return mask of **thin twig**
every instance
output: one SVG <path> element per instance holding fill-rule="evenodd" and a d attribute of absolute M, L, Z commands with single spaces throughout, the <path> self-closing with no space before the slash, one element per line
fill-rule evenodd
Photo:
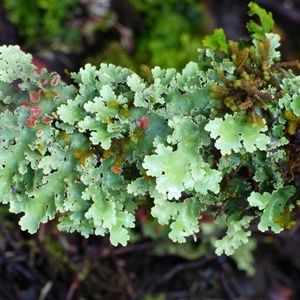
<path fill-rule="evenodd" d="M 198 268 L 206 264 L 214 259 L 215 255 L 207 255 L 207 256 L 203 258 L 196 261 L 189 262 L 177 265 L 168 272 L 166 273 L 161 277 L 151 286 L 147 290 L 148 293 L 150 293 L 158 286 L 168 281 L 174 277 L 175 275 L 184 270 Z"/>
<path fill-rule="evenodd" d="M 130 279 L 125 270 L 116 259 L 113 255 L 112 258 L 112 259 L 120 275 L 123 279 L 125 283 L 125 285 L 127 292 L 132 300 L 133 299 L 134 299 L 136 293 L 135 292 L 131 283 Z"/>

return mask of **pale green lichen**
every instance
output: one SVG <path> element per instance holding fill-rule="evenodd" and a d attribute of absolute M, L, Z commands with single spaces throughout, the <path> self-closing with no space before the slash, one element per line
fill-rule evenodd
<path fill-rule="evenodd" d="M 294 204 L 295 183 L 294 178 L 300 167 L 290 148 L 290 136 L 298 133 L 289 131 L 290 122 L 284 111 L 299 117 L 299 77 L 283 69 L 285 65 L 276 64 L 280 57 L 276 49 L 279 44 L 278 36 L 268 33 L 271 27 L 270 16 L 252 5 L 251 14 L 258 14 L 263 21 L 261 26 L 249 25 L 251 32 L 256 32 L 252 46 L 227 41 L 223 31 L 218 31 L 205 41 L 208 47 L 226 52 L 225 59 L 219 58 L 214 50 L 200 50 L 199 62 L 189 62 L 181 73 L 173 69 L 147 68 L 148 78 L 141 77 L 127 69 L 106 64 L 97 68 L 88 64 L 72 75 L 77 87 L 63 83 L 56 74 L 49 74 L 45 69 L 39 74 L 35 73 L 30 55 L 24 53 L 16 46 L 0 47 L 0 100 L 8 106 L 0 116 L 0 166 L 1 202 L 9 204 L 12 212 L 23 213 L 20 222 L 21 228 L 32 233 L 43 223 L 59 215 L 58 228 L 72 232 L 77 231 L 85 236 L 110 234 L 112 244 L 126 244 L 130 237 L 129 230 L 135 226 L 135 210 L 143 202 L 151 214 L 161 225 L 169 225 L 171 239 L 181 243 L 200 230 L 201 212 L 209 211 L 207 207 L 215 207 L 219 216 L 226 216 L 227 236 L 216 242 L 217 254 L 232 254 L 239 246 L 248 242 L 250 236 L 249 225 L 254 218 L 260 218 L 259 229 L 264 231 L 270 228 L 277 233 L 288 223 Z"/>

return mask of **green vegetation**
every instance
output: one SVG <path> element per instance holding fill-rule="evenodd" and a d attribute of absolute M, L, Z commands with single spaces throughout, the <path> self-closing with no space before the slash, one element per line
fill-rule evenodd
<path fill-rule="evenodd" d="M 185 66 L 187 62 L 197 60 L 197 49 L 201 44 L 200 32 L 203 25 L 204 20 L 199 2 L 195 0 L 190 0 L 183 2 L 174 0 L 168 1 L 154 1 L 150 0 L 142 1 L 138 1 L 132 0 L 133 5 L 137 8 L 137 10 L 144 13 L 146 18 L 145 22 L 147 34 L 142 34 L 137 42 L 137 55 L 141 57 L 142 63 L 147 63 L 153 66 L 159 66 L 163 68 L 175 68 L 180 71 Z"/>
<path fill-rule="evenodd" d="M 273 25 L 271 16 L 255 4 L 249 3 L 250 15 L 258 14 L 261 24 L 249 23 L 248 28 L 254 39 L 251 43 L 228 41 L 221 29 L 204 40 L 205 49 L 200 49 L 198 62 L 189 62 L 180 73 L 174 69 L 148 68 L 144 65 L 142 77 L 127 69 L 104 63 L 98 69 L 89 64 L 72 75 L 76 87 L 62 82 L 57 74 L 49 74 L 45 69 L 39 74 L 35 73 L 30 56 L 14 46 L 0 48 L 0 98 L 7 107 L 0 117 L 0 182 L 2 189 L 2 203 L 8 203 L 12 213 L 24 213 L 19 223 L 22 229 L 34 233 L 41 224 L 58 216 L 58 229 L 71 232 L 78 231 L 84 236 L 109 234 L 111 243 L 126 245 L 135 226 L 135 215 L 139 206 L 148 210 L 149 223 L 151 218 L 168 229 L 170 239 L 183 244 L 189 236 L 195 237 L 199 230 L 226 229 L 226 236 L 215 242 L 217 254 L 234 255 L 243 269 L 246 263 L 235 250 L 247 245 L 246 253 L 253 249 L 253 242 L 249 242 L 251 234 L 249 226 L 254 219 L 259 219 L 258 227 L 260 231 L 271 230 L 276 233 L 293 226 L 292 216 L 298 209 L 298 184 L 299 160 L 296 154 L 300 112 L 299 79 L 288 67 L 298 66 L 298 62 L 280 62 L 279 36 L 269 32 Z M 213 216 L 215 224 L 209 229 L 199 222 L 203 213 Z M 251 256 L 247 255 L 247 261 L 251 263 Z"/>
<path fill-rule="evenodd" d="M 153 0 L 139 1 L 131 0 L 132 5 L 134 6 L 137 12 L 141 15 L 144 22 L 139 32 L 135 35 L 132 47 L 135 48 L 134 53 L 129 54 L 123 47 L 119 41 L 110 41 L 104 50 L 94 55 L 88 55 L 86 62 L 96 65 L 105 62 L 128 68 L 138 73 L 140 65 L 159 66 L 162 68 L 174 68 L 181 71 L 189 61 L 197 61 L 197 50 L 201 45 L 201 33 L 204 27 L 204 18 L 202 6 L 195 0 L 190 0 L 182 2 L 176 0 L 166 1 L 151 1 Z"/>
<path fill-rule="evenodd" d="M 58 50 L 60 46 L 58 45 L 63 45 L 68 48 L 74 48 L 75 46 L 80 44 L 80 36 L 79 31 L 70 26 L 66 26 L 68 19 L 70 16 L 70 12 L 74 12 L 77 6 L 78 6 L 77 1 L 70 0 L 58 1 L 36 0 L 30 0 L 26 1 L 20 0 L 4 0 L 4 7 L 8 14 L 9 19 L 13 24 L 17 25 L 21 36 L 25 39 L 28 46 L 44 45 L 46 47 Z"/>

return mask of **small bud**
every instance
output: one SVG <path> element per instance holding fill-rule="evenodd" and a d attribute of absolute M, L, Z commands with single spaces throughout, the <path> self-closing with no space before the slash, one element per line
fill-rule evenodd
<path fill-rule="evenodd" d="M 26 126 L 30 128 L 32 128 L 36 126 L 36 123 L 38 123 L 38 119 L 32 116 L 30 117 L 26 120 Z"/>
<path fill-rule="evenodd" d="M 29 108 L 30 106 L 31 108 L 31 106 L 30 102 L 26 101 L 24 101 L 19 105 L 22 105 Z"/>
<path fill-rule="evenodd" d="M 44 131 L 42 130 L 38 130 L 35 135 L 36 135 L 37 138 L 41 137 L 43 135 Z"/>
<path fill-rule="evenodd" d="M 52 86 L 56 86 L 58 83 L 60 79 L 60 76 L 58 75 L 53 78 L 52 79 L 50 82 L 51 87 Z"/>
<path fill-rule="evenodd" d="M 40 116 L 41 114 L 41 110 L 40 106 L 34 105 L 36 106 L 32 106 L 30 109 L 30 113 L 31 117 L 35 117 L 36 118 Z"/>
<path fill-rule="evenodd" d="M 111 100 L 113 101 L 109 101 L 107 105 L 107 106 L 111 108 L 115 108 L 118 109 L 120 105 L 116 100 Z"/>
<path fill-rule="evenodd" d="M 48 85 L 48 80 L 45 78 L 41 78 L 40 77 L 39 82 L 43 88 L 46 88 Z"/>
<path fill-rule="evenodd" d="M 35 103 L 39 102 L 40 98 L 40 96 L 37 92 L 33 91 L 29 93 L 29 97 L 31 102 Z"/>
<path fill-rule="evenodd" d="M 45 97 L 45 93 L 44 90 L 40 89 L 38 92 L 39 96 L 41 97 Z"/>
<path fill-rule="evenodd" d="M 50 117 L 46 115 L 42 118 L 42 122 L 45 124 L 48 124 L 52 122 L 53 118 Z"/>
<path fill-rule="evenodd" d="M 131 116 L 129 115 L 131 115 L 129 110 L 127 109 L 129 108 L 123 107 L 122 106 L 121 113 L 122 115 L 128 118 Z"/>
<path fill-rule="evenodd" d="M 142 117 L 137 120 L 136 121 L 136 125 L 141 128 L 145 130 L 146 129 L 149 127 L 150 121 L 148 117 L 144 116 Z"/>
<path fill-rule="evenodd" d="M 123 172 L 122 168 L 116 166 L 112 166 L 111 169 L 111 171 L 115 174 L 121 174 Z"/>

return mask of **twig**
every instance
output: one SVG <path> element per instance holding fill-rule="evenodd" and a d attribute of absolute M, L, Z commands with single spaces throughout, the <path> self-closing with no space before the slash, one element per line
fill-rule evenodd
<path fill-rule="evenodd" d="M 133 298 L 134 300 L 136 294 L 131 283 L 130 279 L 125 270 L 116 259 L 113 255 L 112 258 L 112 259 L 120 275 L 123 279 L 124 280 L 127 292 L 132 300 Z"/>
<path fill-rule="evenodd" d="M 158 286 L 168 281 L 173 278 L 176 274 L 184 270 L 198 268 L 206 264 L 212 260 L 213 260 L 215 256 L 213 255 L 209 255 L 204 258 L 199 260 L 177 265 L 168 272 L 166 273 L 155 282 L 147 291 L 148 293 L 152 291 Z"/>

